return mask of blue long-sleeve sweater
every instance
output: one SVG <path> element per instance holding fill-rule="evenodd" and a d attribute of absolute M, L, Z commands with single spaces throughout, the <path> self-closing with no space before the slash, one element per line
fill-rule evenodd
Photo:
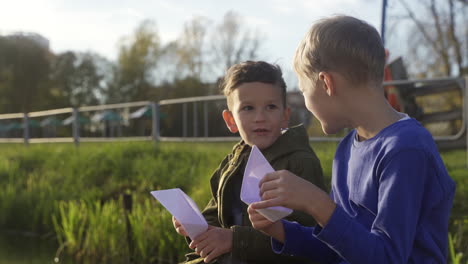
<path fill-rule="evenodd" d="M 382 130 L 378 135 L 366 141 L 357 142 L 355 129 L 347 135 L 338 146 L 333 164 L 332 190 L 331 195 L 337 206 L 325 228 L 318 226 L 314 228 L 300 226 L 299 224 L 283 221 L 286 236 L 284 244 L 273 239 L 272 243 L 273 249 L 278 253 L 306 256 L 322 263 L 370 263 L 374 264 L 421 263 L 445 263 L 447 255 L 448 222 L 456 185 L 449 176 L 441 159 L 431 135 L 415 119 L 407 119 L 395 123 Z"/>

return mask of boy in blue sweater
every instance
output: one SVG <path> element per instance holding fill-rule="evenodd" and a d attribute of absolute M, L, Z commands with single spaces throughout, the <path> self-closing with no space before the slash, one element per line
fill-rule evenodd
<path fill-rule="evenodd" d="M 325 134 L 333 134 L 345 128 L 354 128 L 339 144 L 333 162 L 331 195 L 327 194 L 312 184 L 285 170 L 266 175 L 260 184 L 262 201 L 249 206 L 248 211 L 253 227 L 273 237 L 272 246 L 276 253 L 305 256 L 322 263 L 380 263 L 446 263 L 448 222 L 455 189 L 455 185 L 446 170 L 430 133 L 415 120 L 394 110 L 385 99 L 382 84 L 385 60 L 385 51 L 377 31 L 365 22 L 349 16 L 334 16 L 315 23 L 297 48 L 294 60 L 294 66 L 307 107 L 320 122 Z M 281 221 L 271 223 L 254 210 L 272 206 L 283 206 L 309 213 L 319 224 L 315 227 L 305 227 L 295 222 Z"/>

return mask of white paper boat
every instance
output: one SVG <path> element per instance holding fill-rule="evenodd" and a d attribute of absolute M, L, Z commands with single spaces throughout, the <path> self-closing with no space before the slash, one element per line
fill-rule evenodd
<path fill-rule="evenodd" d="M 155 191 L 150 192 L 173 216 L 177 219 L 184 228 L 190 238 L 193 240 L 195 237 L 204 232 L 208 229 L 208 225 L 205 219 L 198 208 L 195 202 L 179 188 Z"/>
<path fill-rule="evenodd" d="M 261 201 L 259 183 L 264 176 L 268 173 L 274 172 L 274 170 L 258 148 L 254 145 L 252 148 L 246 167 L 244 174 L 241 190 L 241 200 L 247 204 L 250 204 L 256 202 Z M 261 214 L 269 220 L 275 222 L 283 218 L 292 213 L 292 209 L 276 206 L 278 207 L 272 207 L 256 210 Z"/>

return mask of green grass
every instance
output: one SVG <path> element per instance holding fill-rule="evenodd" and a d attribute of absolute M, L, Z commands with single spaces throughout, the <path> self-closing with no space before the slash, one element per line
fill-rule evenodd
<path fill-rule="evenodd" d="M 225 155 L 230 152 L 233 143 L 174 143 L 129 142 L 125 143 L 82 143 L 78 149 L 71 144 L 48 144 L 24 146 L 19 144 L 1 145 L 0 157 L 0 229 L 8 229 L 33 231 L 43 234 L 54 234 L 66 253 L 80 260 L 110 263 L 128 263 L 131 258 L 136 263 L 174 263 L 181 260 L 188 249 L 184 239 L 176 234 L 172 227 L 171 215 L 148 193 L 153 190 L 179 187 L 191 196 L 201 208 L 206 204 L 210 196 L 209 181 L 211 174 Z M 468 204 L 468 180 L 465 151 L 452 151 L 441 154 L 452 177 L 458 184 L 450 226 L 452 263 L 466 263 L 468 253 Z M 311 143 L 321 161 L 325 177 L 329 182 L 336 143 Z M 124 194 L 131 195 L 133 204 L 132 212 L 124 210 L 122 198 Z"/>

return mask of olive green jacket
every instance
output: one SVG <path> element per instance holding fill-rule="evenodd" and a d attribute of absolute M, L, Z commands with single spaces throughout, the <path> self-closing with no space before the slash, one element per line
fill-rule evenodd
<path fill-rule="evenodd" d="M 267 263 L 310 263 L 312 262 L 294 257 L 277 255 L 272 251 L 270 238 L 252 227 L 248 217 L 247 205 L 243 205 L 242 225 L 231 225 L 232 213 L 232 203 L 233 191 L 232 180 L 236 177 L 243 177 L 244 170 L 250 153 L 251 147 L 242 141 L 234 146 L 232 153 L 225 157 L 210 179 L 212 196 L 203 213 L 209 225 L 225 228 L 229 228 L 233 231 L 232 252 L 220 258 L 229 258 L 233 264 L 240 263 L 254 264 Z M 287 170 L 313 183 L 319 187 L 325 189 L 321 166 L 318 158 L 310 147 L 307 133 L 304 127 L 300 125 L 289 129 L 282 135 L 269 147 L 261 152 L 275 170 Z M 285 219 L 296 221 L 306 226 L 311 226 L 315 224 L 313 217 L 301 212 L 295 211 Z M 185 263 L 190 264 L 203 263 L 203 259 L 193 252 L 186 255 L 187 259 Z M 227 263 L 221 260 L 213 263 Z"/>

